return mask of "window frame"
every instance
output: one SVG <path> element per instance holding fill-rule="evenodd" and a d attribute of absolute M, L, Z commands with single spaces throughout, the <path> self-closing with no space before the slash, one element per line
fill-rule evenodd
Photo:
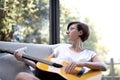
<path fill-rule="evenodd" d="M 50 44 L 55 44 L 60 43 L 60 25 L 59 27 L 60 23 L 59 25 L 60 21 L 60 19 L 59 21 L 60 15 L 59 17 L 60 13 L 59 0 L 50 0 L 49 5 L 50 5 L 49 9 L 50 11 L 50 15 L 49 13 L 50 17 L 49 19 L 50 23 L 49 30 L 50 34 L 49 41 Z"/>

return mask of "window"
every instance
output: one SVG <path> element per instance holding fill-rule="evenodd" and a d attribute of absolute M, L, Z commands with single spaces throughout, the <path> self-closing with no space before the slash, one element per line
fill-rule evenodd
<path fill-rule="evenodd" d="M 13 41 L 18 42 L 35 43 L 40 43 L 45 44 L 49 43 L 49 0 L 30 0 L 32 1 L 28 0 L 1 0 L 0 2 L 1 6 L 0 4 L 0 9 L 4 11 L 5 13 L 5 19 L 3 19 L 2 18 L 1 23 L 3 23 L 3 25 L 0 30 L 1 35 L 0 36 L 1 40 L 4 41 Z"/>

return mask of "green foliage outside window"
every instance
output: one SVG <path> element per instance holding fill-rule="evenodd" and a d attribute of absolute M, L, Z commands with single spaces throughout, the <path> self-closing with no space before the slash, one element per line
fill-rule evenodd
<path fill-rule="evenodd" d="M 0 10 L 1 10 L 0 14 L 4 15 L 5 15 L 4 18 L 1 18 L 0 23 L 1 23 L 0 28 L 0 40 L 3 41 L 11 41 L 13 39 L 13 35 L 14 31 L 15 31 L 17 35 L 18 34 L 23 38 L 18 39 L 19 42 L 27 42 L 36 43 L 40 43 L 42 42 L 41 37 L 41 33 L 44 26 L 48 26 L 48 10 L 49 12 L 48 8 L 49 8 L 47 1 L 48 2 L 47 0 L 0 0 Z M 17 26 L 20 29 L 16 31 L 14 30 L 12 29 Z M 3 13 L 4 11 L 4 14 Z M 48 43 L 48 40 L 47 41 Z"/>

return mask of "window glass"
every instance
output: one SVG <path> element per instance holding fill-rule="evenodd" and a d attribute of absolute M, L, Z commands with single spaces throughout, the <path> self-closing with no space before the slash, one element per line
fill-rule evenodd
<path fill-rule="evenodd" d="M 67 24 L 72 21 L 79 21 L 80 17 L 80 15 L 78 10 L 74 5 L 70 4 L 75 1 L 73 0 L 69 1 L 71 0 L 60 0 L 60 42 L 62 43 L 67 42 L 66 33 L 67 28 Z M 76 3 L 80 0 L 76 0 L 76 2 L 74 3 Z M 68 5 L 68 3 L 69 3 L 69 4 Z"/>
<path fill-rule="evenodd" d="M 0 3 L 0 8 L 1 12 L 0 13 L 4 15 L 5 15 L 4 19 L 1 20 L 2 26 L 0 30 L 1 35 L 0 36 L 1 41 L 7 41 L 20 42 L 33 43 L 37 43 L 48 44 L 49 42 L 49 0 L 1 0 Z"/>

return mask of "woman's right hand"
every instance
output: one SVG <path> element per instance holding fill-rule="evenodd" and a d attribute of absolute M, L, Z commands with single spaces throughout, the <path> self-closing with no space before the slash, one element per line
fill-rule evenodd
<path fill-rule="evenodd" d="M 14 54 L 15 58 L 19 61 L 24 61 L 24 58 L 23 60 L 22 55 L 23 54 L 19 53 L 19 51 L 16 51 Z"/>

